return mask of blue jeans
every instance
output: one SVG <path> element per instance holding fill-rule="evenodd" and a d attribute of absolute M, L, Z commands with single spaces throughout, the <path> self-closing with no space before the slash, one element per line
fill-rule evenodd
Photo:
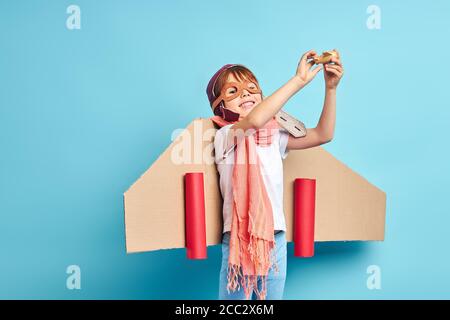
<path fill-rule="evenodd" d="M 273 268 L 270 269 L 266 280 L 267 293 L 266 298 L 268 300 L 279 300 L 283 298 L 284 287 L 286 278 L 287 256 L 286 231 L 279 231 L 275 235 L 276 244 L 275 251 L 279 272 L 277 274 Z M 220 274 L 219 291 L 219 300 L 244 300 L 246 299 L 244 291 L 241 285 L 236 291 L 228 293 L 226 286 L 227 286 L 227 275 L 229 251 L 230 232 L 223 233 L 222 244 L 222 261 Z M 258 288 L 260 291 L 262 285 L 260 277 L 258 277 Z M 256 295 L 253 291 L 251 298 L 251 300 L 255 300 Z"/>

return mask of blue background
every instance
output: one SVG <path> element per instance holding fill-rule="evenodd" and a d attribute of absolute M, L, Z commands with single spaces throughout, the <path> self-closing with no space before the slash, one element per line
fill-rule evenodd
<path fill-rule="evenodd" d="M 384 242 L 341 242 L 317 244 L 315 258 L 301 259 L 293 257 L 293 243 L 288 244 L 288 275 L 285 291 L 285 299 L 337 299 L 450 298 L 449 216 L 448 191 L 450 154 L 448 150 L 450 112 L 448 100 L 449 48 L 448 42 L 450 2 L 446 1 L 244 1 L 3 1 L 0 8 L 0 298 L 103 299 L 217 299 L 221 246 L 208 247 L 208 260 L 189 261 L 183 248 L 125 255 L 123 193 L 169 145 L 172 131 L 184 127 L 195 118 L 212 116 L 205 93 L 206 82 L 218 68 L 227 63 L 243 63 L 256 74 L 267 97 L 294 75 L 300 56 L 310 48 L 319 52 L 334 48 L 340 50 L 346 72 L 338 89 L 337 120 L 334 140 L 323 147 L 387 194 L 386 238 Z M 324 96 L 324 82 L 321 74 L 287 103 L 285 109 L 303 120 L 308 127 L 315 126 L 320 115 Z M 71 3 L 81 7 L 81 30 L 66 29 L 67 8 Z M 81 268 L 81 290 L 68 290 L 66 268 L 73 263 Z M 372 4 L 381 7 L 381 30 L 368 30 L 366 8 Z M 366 286 L 368 265 L 378 265 L 381 269 L 381 290 L 369 290 Z"/>

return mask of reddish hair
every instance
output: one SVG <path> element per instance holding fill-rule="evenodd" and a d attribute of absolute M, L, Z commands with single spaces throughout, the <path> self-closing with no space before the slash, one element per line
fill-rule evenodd
<path fill-rule="evenodd" d="M 214 88 L 214 94 L 216 97 L 220 96 L 221 91 L 223 87 L 227 82 L 228 76 L 231 74 L 237 79 L 240 81 L 244 81 L 246 80 L 256 82 L 259 86 L 259 83 L 257 79 L 253 73 L 247 68 L 246 67 L 241 65 L 237 65 L 230 68 L 221 73 L 218 78 Z"/>

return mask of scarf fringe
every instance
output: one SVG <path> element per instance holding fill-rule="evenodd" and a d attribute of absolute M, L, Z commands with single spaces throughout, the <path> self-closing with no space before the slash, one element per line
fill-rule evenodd
<path fill-rule="evenodd" d="M 276 258 L 275 252 L 276 244 L 275 240 L 271 241 L 262 240 L 264 244 L 263 256 L 261 257 L 257 248 L 259 238 L 255 235 L 251 235 L 249 244 L 247 249 L 249 250 L 250 256 L 253 263 L 256 274 L 254 275 L 244 275 L 239 264 L 233 264 L 229 263 L 228 267 L 227 284 L 227 290 L 230 295 L 230 290 L 234 292 L 242 287 L 244 291 L 247 300 L 249 299 L 253 289 L 258 300 L 265 300 L 267 296 L 267 277 L 269 270 L 273 269 L 277 275 L 279 271 L 279 267 Z M 263 275 L 260 275 L 261 283 L 261 291 L 258 287 L 258 272 L 262 270 Z M 264 265 L 264 261 L 269 261 L 269 265 Z"/>

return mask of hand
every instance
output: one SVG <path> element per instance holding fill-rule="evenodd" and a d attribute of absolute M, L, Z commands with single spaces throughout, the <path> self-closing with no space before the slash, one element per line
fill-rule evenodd
<path fill-rule="evenodd" d="M 327 90 L 328 89 L 336 89 L 336 88 L 339 83 L 339 82 L 343 75 L 344 71 L 343 67 L 341 62 L 339 52 L 337 57 L 332 56 L 330 63 L 328 63 L 324 64 L 324 77 Z M 331 64 L 332 61 L 335 64 Z M 334 50 L 337 52 L 336 48 Z"/>
<path fill-rule="evenodd" d="M 312 60 L 308 62 L 307 63 L 307 59 L 310 59 L 317 55 L 317 54 L 314 50 L 310 50 L 304 54 L 303 55 L 299 61 L 295 77 L 297 77 L 301 82 L 303 86 L 310 82 L 322 68 L 322 64 L 313 69 L 311 69 L 314 65 L 315 64 Z"/>

